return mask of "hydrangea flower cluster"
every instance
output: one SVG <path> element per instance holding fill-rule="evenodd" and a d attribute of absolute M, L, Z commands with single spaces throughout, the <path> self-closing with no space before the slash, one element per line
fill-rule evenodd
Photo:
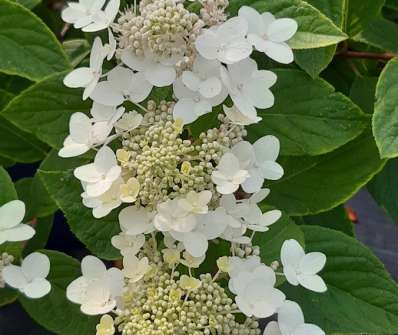
<path fill-rule="evenodd" d="M 191 13 L 179 0 L 145 0 L 121 13 L 115 21 L 119 7 L 119 0 L 70 2 L 63 13 L 64 20 L 88 32 L 108 29 L 108 41 L 104 44 L 99 36 L 94 39 L 88 66 L 75 69 L 64 78 L 64 85 L 73 88 L 84 88 L 83 98 L 93 100 L 90 115 L 75 112 L 70 119 L 70 131 L 58 155 L 67 158 L 81 155 L 91 150 L 96 150 L 94 161 L 73 170 L 82 185 L 82 202 L 99 219 L 120 207 L 119 215 L 120 233 L 110 241 L 121 252 L 122 266 L 108 268 L 96 257 L 88 256 L 82 260 L 82 275 L 67 287 L 67 298 L 80 306 L 82 312 L 89 315 L 104 315 L 97 327 L 97 335 L 110 335 L 115 333 L 145 335 L 168 334 L 261 334 L 257 320 L 277 315 L 279 320 L 268 323 L 264 334 L 325 334 L 317 326 L 305 323 L 301 308 L 277 288 L 277 276 L 283 276 L 290 284 L 323 293 L 328 289 L 319 274 L 326 262 L 325 254 L 314 252 L 307 254 L 296 240 L 284 241 L 281 252 L 281 266 L 277 260 L 268 266 L 262 262 L 260 248 L 252 243 L 255 234 L 265 234 L 282 215 L 278 209 L 263 211 L 260 206 L 271 190 L 264 187 L 264 181 L 281 179 L 284 171 L 277 161 L 280 149 L 279 139 L 271 135 L 264 136 L 251 143 L 246 140 L 246 126 L 261 121 L 257 110 L 273 107 L 274 97 L 270 89 L 278 81 L 275 73 L 260 68 L 250 54 L 256 50 L 285 65 L 293 61 L 293 53 L 287 42 L 297 31 L 297 22 L 288 18 L 276 18 L 270 13 L 262 13 L 243 5 L 236 17 L 228 17 L 225 10 L 229 2 L 224 0 L 202 0 L 200 14 Z M 47 280 L 49 265 L 47 257 L 36 252 L 24 259 L 21 266 L 7 265 L 2 272 L 5 282 L 33 298 L 45 295 L 51 289 Z M 32 228 L 11 220 L 3 223 L 0 210 L 0 243 L 7 240 L 23 240 L 32 237 Z M 195 135 L 196 119 L 213 112 L 218 122 Z M 226 244 L 230 252 L 210 261 L 207 256 L 209 245 Z M 217 269 L 212 273 L 202 270 L 209 261 L 217 262 Z M 171 88 L 174 94 L 159 100 L 153 92 L 167 92 Z M 106 62 L 114 67 L 104 74 L 102 65 Z"/>

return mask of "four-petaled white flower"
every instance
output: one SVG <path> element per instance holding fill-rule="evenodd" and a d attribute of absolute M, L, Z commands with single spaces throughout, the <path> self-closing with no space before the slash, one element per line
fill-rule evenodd
<path fill-rule="evenodd" d="M 82 198 L 83 205 L 87 207 L 92 209 L 93 216 L 98 219 L 104 217 L 110 213 L 114 209 L 119 207 L 122 203 L 120 188 L 121 188 L 124 182 L 120 177 L 114 181 L 109 189 L 104 193 L 99 196 L 95 197 L 90 197 L 86 190 L 87 184 L 83 183 L 83 187 L 86 191 L 81 194 Z"/>
<path fill-rule="evenodd" d="M 123 286 L 123 274 L 118 268 L 111 268 L 107 270 L 103 262 L 99 259 L 93 256 L 86 256 L 82 261 L 81 266 L 82 272 L 82 276 L 70 283 L 66 291 L 66 295 L 69 300 L 77 304 L 81 305 L 80 309 L 84 314 L 91 315 L 106 314 L 115 308 L 117 303 L 117 299 L 121 297 Z"/>
<path fill-rule="evenodd" d="M 154 86 L 159 87 L 169 86 L 174 82 L 176 78 L 176 74 L 175 65 L 168 59 L 157 58 L 153 55 L 148 52 L 143 56 L 138 56 L 134 54 L 129 50 L 126 50 L 122 53 L 121 58 L 122 62 L 130 68 L 135 71 L 137 71 L 142 74 L 145 79 Z"/>
<path fill-rule="evenodd" d="M 210 201 L 212 197 L 212 192 L 206 190 L 198 193 L 194 191 L 192 191 L 188 192 L 184 198 L 180 199 L 180 206 L 181 206 L 189 212 L 197 214 L 206 214 L 208 211 L 208 204 Z"/>
<path fill-rule="evenodd" d="M 120 4 L 120 0 L 110 0 L 103 11 L 102 9 L 105 3 L 105 0 L 79 0 L 79 2 L 68 2 L 68 6 L 62 11 L 62 18 L 65 22 L 73 24 L 76 29 L 82 28 L 83 31 L 88 32 L 96 32 L 107 28 L 114 20 L 118 12 Z"/>
<path fill-rule="evenodd" d="M 280 63 L 287 64 L 293 62 L 294 56 L 291 48 L 286 42 L 294 36 L 299 26 L 295 20 L 287 18 L 276 19 L 271 13 L 267 12 L 261 14 L 251 7 L 243 6 L 239 10 L 239 16 L 246 20 L 248 24 L 248 32 L 247 39 L 258 51 L 263 52 L 272 59 Z"/>
<path fill-rule="evenodd" d="M 327 291 L 327 287 L 324 281 L 318 274 L 324 267 L 326 263 L 326 256 L 320 252 L 313 252 L 306 254 L 304 250 L 296 240 L 290 239 L 283 243 L 281 251 L 281 259 L 284 273 L 288 282 L 293 285 L 296 286 L 300 285 L 310 290 L 321 293 Z"/>
<path fill-rule="evenodd" d="M 12 242 L 23 241 L 27 240 L 31 238 L 35 235 L 35 230 L 31 226 L 21 223 L 25 215 L 25 205 L 22 201 L 18 200 L 14 200 L 7 203 L 0 207 L 0 245 L 7 241 Z"/>
<path fill-rule="evenodd" d="M 46 279 L 50 271 L 50 262 L 47 256 L 38 252 L 34 252 L 27 256 L 22 262 L 21 266 L 11 265 L 6 266 L 2 271 L 2 276 L 5 282 L 10 286 L 17 289 L 28 297 L 34 299 L 43 297 L 49 293 L 51 289 L 51 283 Z"/>
<path fill-rule="evenodd" d="M 265 318 L 274 314 L 282 305 L 285 300 L 285 295 L 279 290 L 274 288 L 276 281 L 276 277 L 274 272 L 271 268 L 262 264 L 251 270 L 245 269 L 230 278 L 229 287 L 232 293 L 236 294 L 235 301 L 240 311 L 249 317 Z"/>
<path fill-rule="evenodd" d="M 150 272 L 151 266 L 149 265 L 149 261 L 147 257 L 145 257 L 138 259 L 133 252 L 129 251 L 124 255 L 123 262 L 123 269 L 122 271 L 125 277 L 129 279 L 130 282 L 135 283 L 142 279 L 149 270 Z"/>
<path fill-rule="evenodd" d="M 199 215 L 196 217 L 197 223 L 194 229 L 188 232 L 182 232 L 171 230 L 169 232 L 174 239 L 181 242 L 188 253 L 194 257 L 201 257 L 206 254 L 208 247 L 208 241 L 220 237 L 227 227 L 227 223 L 225 220 L 225 212 L 220 208 L 205 214 Z"/>
<path fill-rule="evenodd" d="M 72 115 L 69 122 L 69 127 L 70 135 L 67 136 L 63 144 L 63 148 L 58 152 L 59 156 L 64 158 L 78 156 L 85 153 L 91 149 L 106 142 L 107 139 L 112 130 L 112 124 L 107 121 L 102 121 L 93 123 L 91 119 L 86 115 L 80 112 L 77 112 Z"/>
<path fill-rule="evenodd" d="M 174 232 L 187 233 L 192 231 L 196 227 L 197 223 L 196 215 L 184 208 L 180 203 L 180 199 L 173 199 L 159 204 L 157 207 L 157 213 L 154 218 L 154 225 L 159 231 L 166 232 Z"/>
<path fill-rule="evenodd" d="M 74 171 L 74 176 L 84 183 L 85 192 L 88 197 L 99 197 L 111 188 L 113 183 L 118 179 L 121 173 L 121 167 L 117 165 L 117 162 L 115 154 L 108 146 L 104 146 L 96 154 L 94 162 L 77 168 Z"/>
<path fill-rule="evenodd" d="M 111 242 L 114 247 L 120 250 L 121 255 L 125 256 L 129 254 L 131 254 L 136 255 L 140 250 L 145 243 L 145 236 L 144 234 L 134 235 L 129 235 L 124 232 L 122 232 L 117 235 L 112 237 Z"/>
<path fill-rule="evenodd" d="M 274 104 L 274 97 L 270 89 L 276 82 L 277 77 L 273 72 L 266 70 L 258 70 L 256 62 L 252 58 L 248 58 L 236 63 L 227 66 L 227 68 L 221 66 L 221 77 L 223 82 L 227 89 L 230 96 L 236 107 L 246 118 L 255 119 L 257 115 L 256 108 L 264 109 L 272 107 Z"/>
<path fill-rule="evenodd" d="M 248 22 L 240 17 L 234 17 L 219 26 L 212 29 L 204 30 L 202 34 L 197 37 L 195 44 L 197 50 L 201 56 L 209 60 L 214 60 L 216 59 L 225 64 L 232 64 L 240 61 L 250 56 L 252 52 L 252 46 L 246 39 L 246 35 L 248 31 Z"/>
<path fill-rule="evenodd" d="M 280 146 L 279 140 L 275 136 L 267 135 L 257 140 L 253 145 L 246 141 L 241 141 L 234 146 L 231 151 L 240 163 L 240 167 L 248 171 L 249 175 L 242 184 L 243 190 L 248 193 L 254 193 L 259 191 L 264 183 L 264 179 L 273 180 L 277 180 L 281 178 L 284 172 L 283 169 L 276 161 L 279 154 Z"/>
<path fill-rule="evenodd" d="M 251 111 L 255 113 L 253 115 L 243 114 L 234 104 L 231 108 L 223 104 L 223 110 L 228 119 L 234 124 L 239 125 L 245 126 L 253 124 L 260 122 L 262 118 L 257 116 L 257 112 L 254 110 Z"/>
<path fill-rule="evenodd" d="M 119 221 L 122 232 L 128 235 L 132 236 L 142 234 L 147 234 L 152 232 L 155 230 L 153 222 L 154 213 L 143 207 L 138 208 L 133 206 L 131 206 L 123 209 L 119 214 Z"/>
<path fill-rule="evenodd" d="M 221 158 L 216 170 L 212 172 L 212 180 L 216 185 L 217 191 L 222 194 L 231 194 L 235 192 L 239 187 L 243 183 L 244 183 L 249 176 L 249 172 L 241 167 L 239 160 L 233 153 L 227 152 Z"/>
<path fill-rule="evenodd" d="M 84 67 L 78 68 L 69 73 L 64 79 L 64 85 L 71 88 L 84 88 L 83 96 L 83 100 L 86 100 L 92 93 L 95 89 L 102 74 L 102 65 L 106 54 L 100 38 L 96 37 L 93 44 L 90 56 L 90 63 L 89 67 Z"/>
<path fill-rule="evenodd" d="M 107 81 L 102 81 L 96 85 L 96 87 L 89 97 L 96 102 L 108 106 L 117 106 L 121 104 L 126 100 L 138 103 L 146 99 L 149 95 L 152 89 L 152 84 L 147 81 L 142 73 L 135 73 L 131 70 L 120 66 L 117 66 L 107 74 Z"/>
<path fill-rule="evenodd" d="M 292 301 L 286 300 L 283 305 L 279 308 L 278 313 L 278 322 L 272 321 L 268 323 L 264 331 L 263 335 L 325 335 L 324 331 L 319 327 L 313 324 L 305 323 L 304 318 L 303 312 L 298 304 Z"/>

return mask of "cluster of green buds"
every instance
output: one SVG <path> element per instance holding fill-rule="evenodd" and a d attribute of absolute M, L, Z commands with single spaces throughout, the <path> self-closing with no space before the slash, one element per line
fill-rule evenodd
<path fill-rule="evenodd" d="M 137 206 L 145 206 L 151 208 L 156 208 L 157 204 L 186 194 L 190 191 L 200 192 L 206 189 L 214 193 L 214 202 L 218 197 L 211 179 L 211 175 L 225 151 L 242 139 L 245 134 L 243 127 L 235 126 L 228 123 L 226 118 L 220 115 L 220 126 L 201 133 L 198 139 L 193 142 L 188 132 L 183 132 L 182 125 L 179 120 L 173 121 L 172 112 L 174 103 L 163 101 L 158 105 L 153 101 L 148 101 L 147 109 L 141 126 L 129 132 L 123 134 L 122 148 L 118 150 L 116 154 L 120 164 L 123 168 L 124 174 L 136 178 L 140 186 L 136 202 Z"/>
<path fill-rule="evenodd" d="M 259 335 L 260 331 L 258 322 L 248 317 L 241 324 L 237 321 L 235 315 L 239 310 L 224 288 L 214 281 L 210 274 L 202 274 L 198 279 L 185 275 L 180 275 L 178 271 L 170 272 L 164 265 L 158 264 L 160 268 L 127 290 L 123 297 L 124 308 L 116 311 L 115 323 L 120 333 L 124 335 L 205 335 L 216 334 Z"/>
<path fill-rule="evenodd" d="M 146 49 L 158 56 L 165 57 L 181 57 L 191 53 L 192 49 L 191 43 L 204 24 L 196 14 L 190 12 L 184 8 L 183 4 L 172 0 L 156 0 L 152 1 L 142 1 L 140 4 L 140 13 L 136 14 L 137 8 L 129 9 L 119 18 L 117 23 L 113 27 L 114 31 L 119 35 L 119 48 L 132 50 L 138 56 L 143 55 Z"/>
<path fill-rule="evenodd" d="M 2 270 L 5 266 L 9 265 L 14 261 L 14 257 L 11 255 L 5 252 L 0 255 L 0 288 L 4 288 L 5 287 L 5 283 L 1 275 L 2 271 Z"/>

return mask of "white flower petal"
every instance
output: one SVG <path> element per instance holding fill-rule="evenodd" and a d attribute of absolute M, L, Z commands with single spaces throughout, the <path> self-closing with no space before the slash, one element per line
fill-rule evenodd
<path fill-rule="evenodd" d="M 276 162 L 272 161 L 267 161 L 259 165 L 261 172 L 264 179 L 273 180 L 279 180 L 284 175 L 284 171 L 281 165 Z"/>
<path fill-rule="evenodd" d="M 41 278 L 43 279 L 47 277 L 49 273 L 50 269 L 50 261 L 47 256 L 43 254 L 38 252 L 34 252 L 27 256 L 23 261 L 21 267 L 23 273 L 28 280 L 32 280 L 37 278 Z"/>
<path fill-rule="evenodd" d="M 204 256 L 206 252 L 208 247 L 208 243 L 207 239 L 203 234 L 194 232 L 187 232 L 189 233 L 184 233 L 184 236 L 183 243 L 187 251 L 194 257 L 199 257 Z"/>
<path fill-rule="evenodd" d="M 74 70 L 67 75 L 66 76 L 63 81 L 64 85 L 71 88 L 77 88 L 84 87 L 88 86 L 93 79 L 94 79 L 94 75 L 89 67 L 82 67 L 82 68 L 78 68 Z"/>
<path fill-rule="evenodd" d="M 264 41 L 265 45 L 264 46 L 265 50 L 264 51 L 267 56 L 276 61 L 283 64 L 288 64 L 292 63 L 294 59 L 294 55 L 292 50 L 287 43 L 277 43 L 270 41 Z"/>
<path fill-rule="evenodd" d="M 198 36 L 195 42 L 195 44 L 196 48 L 200 55 L 206 59 L 210 60 L 217 59 L 218 53 L 218 49 L 220 45 L 220 42 L 216 34 L 216 33 L 211 30 L 205 30 L 202 34 Z"/>
<path fill-rule="evenodd" d="M 150 94 L 153 87 L 153 85 L 146 79 L 144 74 L 142 72 L 138 72 L 133 75 L 132 82 L 130 86 L 130 89 L 128 93 L 128 98 L 133 102 L 139 103 L 145 100 Z"/>
<path fill-rule="evenodd" d="M 194 91 L 197 91 L 199 88 L 200 83 L 200 79 L 194 72 L 190 71 L 184 71 L 182 74 L 181 79 L 185 86 L 186 85 L 190 90 Z"/>
<path fill-rule="evenodd" d="M 211 77 L 201 83 L 199 87 L 199 91 L 202 96 L 209 99 L 214 97 L 220 94 L 222 90 L 222 85 L 220 80 L 216 77 Z"/>
<path fill-rule="evenodd" d="M 83 113 L 79 112 L 73 114 L 72 115 L 69 122 L 69 126 L 70 134 L 71 138 L 74 142 L 82 144 L 86 144 L 89 142 L 89 138 L 91 125 L 91 121 L 88 117 L 88 116 Z"/>
<path fill-rule="evenodd" d="M 281 331 L 280 330 L 277 322 L 273 321 L 272 321 L 268 323 L 264 331 L 263 335 L 282 335 Z"/>
<path fill-rule="evenodd" d="M 264 136 L 256 141 L 253 145 L 256 157 L 259 162 L 271 161 L 275 161 L 277 158 L 279 154 L 280 148 L 280 143 L 277 137 L 270 135 L 266 135 L 268 136 Z"/>
<path fill-rule="evenodd" d="M 176 77 L 176 72 L 175 67 L 162 65 L 161 63 L 155 63 L 150 66 L 145 68 L 145 76 L 148 81 L 153 85 L 157 87 L 162 87 L 170 85 L 175 81 Z"/>
<path fill-rule="evenodd" d="M 146 62 L 144 57 L 139 57 L 129 50 L 126 50 L 122 52 L 121 58 L 122 62 L 130 68 L 136 71 L 144 71 L 146 67 L 147 62 Z"/>
<path fill-rule="evenodd" d="M 17 289 L 23 288 L 27 283 L 27 280 L 24 275 L 22 271 L 21 267 L 13 265 L 7 265 L 2 271 L 2 276 L 7 285 Z"/>
<path fill-rule="evenodd" d="M 300 285 L 310 290 L 315 292 L 322 293 L 327 291 L 327 287 L 325 283 L 321 277 L 317 275 L 308 275 L 300 274 L 297 276 L 298 282 L 299 280 Z"/>
<path fill-rule="evenodd" d="M 248 25 L 248 32 L 251 33 L 256 33 L 262 35 L 265 31 L 265 25 L 262 16 L 254 8 L 247 6 L 243 6 L 239 9 L 238 16 L 244 18 L 246 21 Z"/>
<path fill-rule="evenodd" d="M 20 222 L 21 223 L 25 215 L 25 205 L 23 201 L 17 200 L 13 200 L 0 207 L 0 230 L 2 230 L 17 226 Z"/>
<path fill-rule="evenodd" d="M 294 267 L 298 266 L 298 265 L 301 260 L 305 255 L 304 249 L 302 247 L 296 240 L 290 239 L 284 242 L 281 249 L 281 259 L 283 266 L 288 265 L 290 265 Z"/>
<path fill-rule="evenodd" d="M 23 288 L 23 292 L 28 298 L 35 299 L 43 297 L 48 294 L 51 290 L 51 285 L 49 281 L 43 278 L 37 278 L 25 285 Z"/>
<path fill-rule="evenodd" d="M 279 308 L 278 313 L 278 322 L 283 335 L 287 335 L 294 334 L 296 328 L 304 323 L 304 316 L 302 311 L 300 307 L 297 303 L 292 301 L 286 300 L 283 305 Z"/>
<path fill-rule="evenodd" d="M 73 281 L 69 284 L 66 290 L 66 293 L 67 299 L 74 303 L 78 304 L 82 304 L 85 301 L 88 287 L 90 284 L 90 280 L 82 276 Z"/>
<path fill-rule="evenodd" d="M 7 241 L 12 242 L 24 241 L 28 240 L 34 236 L 35 235 L 35 231 L 31 226 L 24 224 L 20 224 L 15 227 L 2 231 L 3 235 L 3 236 Z"/>
<path fill-rule="evenodd" d="M 101 260 L 96 257 L 90 255 L 85 257 L 84 257 L 81 264 L 82 274 L 85 277 L 89 279 L 98 279 L 102 278 L 105 274 L 106 272 L 106 268 L 104 264 Z"/>
<path fill-rule="evenodd" d="M 111 169 L 116 166 L 117 166 L 117 161 L 116 156 L 112 149 L 107 146 L 103 146 L 97 153 L 95 157 L 94 163 L 97 170 L 104 173 L 108 172 Z"/>
<path fill-rule="evenodd" d="M 321 328 L 316 325 L 312 324 L 303 324 L 297 328 L 294 334 L 295 335 L 325 335 L 325 333 Z"/>
<path fill-rule="evenodd" d="M 319 252 L 313 252 L 306 254 L 301 260 L 299 265 L 300 269 L 303 274 L 312 275 L 313 275 L 321 271 L 324 267 L 326 263 L 326 257 L 323 253 Z"/>
<path fill-rule="evenodd" d="M 195 107 L 196 103 L 191 99 L 187 98 L 183 98 L 183 99 L 178 100 L 173 109 L 173 117 L 175 121 L 178 118 L 182 119 L 184 124 L 189 124 L 197 120 L 198 116 L 195 112 Z"/>
<path fill-rule="evenodd" d="M 99 83 L 98 83 L 93 91 L 90 95 L 90 98 L 96 102 L 107 106 L 117 106 L 123 103 L 125 99 L 121 91 L 115 90 L 113 86 L 107 81 L 103 81 Z"/>
<path fill-rule="evenodd" d="M 288 18 L 282 18 L 276 20 L 269 25 L 267 30 L 267 34 L 270 39 L 271 40 L 275 42 L 284 42 L 288 40 L 293 37 L 296 32 L 297 32 L 298 26 L 297 22 L 295 20 Z"/>

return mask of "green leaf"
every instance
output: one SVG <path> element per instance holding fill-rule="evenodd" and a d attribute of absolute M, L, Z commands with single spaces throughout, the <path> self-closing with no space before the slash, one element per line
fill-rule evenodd
<path fill-rule="evenodd" d="M 66 53 L 73 67 L 79 65 L 82 61 L 84 59 L 90 54 L 91 47 L 88 41 L 84 39 L 74 39 L 63 42 L 63 46 Z"/>
<path fill-rule="evenodd" d="M 285 176 L 280 180 L 269 184 L 271 193 L 266 202 L 283 210 L 290 216 L 302 216 L 320 213 L 329 210 L 346 201 L 371 179 L 374 175 L 380 171 L 385 164 L 385 160 L 380 160 L 372 135 L 368 132 L 337 150 L 325 155 L 309 157 L 286 157 L 280 160 L 280 164 L 285 168 Z"/>
<path fill-rule="evenodd" d="M 251 6 L 258 10 L 260 13 L 265 12 L 270 12 L 277 17 L 288 17 L 296 20 L 299 26 L 298 31 L 293 38 L 289 41 L 289 45 L 294 49 L 309 49 L 323 47 L 336 44 L 348 38 L 332 21 L 315 8 L 306 2 L 301 0 L 269 0 L 265 1 L 247 0 L 231 0 L 227 11 L 232 15 L 236 15 L 240 7 L 244 5 Z"/>
<path fill-rule="evenodd" d="M 309 50 L 295 50 L 295 60 L 296 64 L 308 73 L 311 77 L 315 78 L 327 67 L 334 57 L 336 50 L 336 45 Z M 307 2 L 314 6 L 332 20 L 337 27 L 343 28 L 344 20 L 344 14 L 348 0 L 307 0 Z"/>
<path fill-rule="evenodd" d="M 21 76 L 34 81 L 38 81 L 55 72 L 60 72 L 71 67 L 64 52 L 55 37 L 42 21 L 31 12 L 21 5 L 5 0 L 0 0 L 0 43 L 1 47 L 0 60 L 0 71 L 8 74 Z"/>
<path fill-rule="evenodd" d="M 354 36 L 359 33 L 367 27 L 370 21 L 377 17 L 381 16 L 381 11 L 384 4 L 386 0 L 348 0 L 347 30 L 350 36 Z"/>
<path fill-rule="evenodd" d="M 351 87 L 350 92 L 350 96 L 351 100 L 355 103 L 365 112 L 369 114 L 373 114 L 374 108 L 375 98 L 376 86 L 378 79 L 377 77 L 370 77 L 364 76 L 366 77 L 356 77 Z"/>
<path fill-rule="evenodd" d="M 37 5 L 41 3 L 41 0 L 16 0 L 16 2 L 22 5 L 28 9 L 32 9 L 37 6 Z"/>
<path fill-rule="evenodd" d="M 345 209 L 343 205 L 340 205 L 335 208 L 329 211 L 321 213 L 316 215 L 300 217 L 295 218 L 295 221 L 300 224 L 309 225 L 314 225 L 332 229 L 340 231 L 350 236 L 354 237 L 354 227 L 352 222 L 348 217 Z"/>
<path fill-rule="evenodd" d="M 0 155 L 5 158 L 23 163 L 30 163 L 38 161 L 44 158 L 48 147 L 33 136 L 19 129 L 0 115 Z"/>
<path fill-rule="evenodd" d="M 332 86 L 322 79 L 312 79 L 302 71 L 286 69 L 274 71 L 278 76 L 278 80 L 273 90 L 275 97 L 275 104 L 272 108 L 260 111 L 259 114 L 264 120 L 248 128 L 249 139 L 254 140 L 267 134 L 271 134 L 277 136 L 281 142 L 282 155 L 317 155 L 329 152 L 343 145 L 359 135 L 365 129 L 368 117 L 346 97 L 340 93 L 336 92 Z"/>
<path fill-rule="evenodd" d="M 28 314 L 38 323 L 49 330 L 57 334 L 64 335 L 91 335 L 95 333 L 95 327 L 98 322 L 99 317 L 92 317 L 84 315 L 79 309 L 79 306 L 68 301 L 66 297 L 66 287 L 75 279 L 81 275 L 80 266 L 78 261 L 62 253 L 54 251 L 43 250 L 39 251 L 49 256 L 51 266 L 50 273 L 47 278 L 50 282 L 52 287 L 50 293 L 45 297 L 38 299 L 30 299 L 20 295 L 18 299 Z"/>
<path fill-rule="evenodd" d="M 390 216 L 394 221 L 394 222 L 398 224 L 398 205 L 397 201 L 398 197 L 398 159 L 393 159 L 388 161 L 383 170 L 378 174 L 374 178 L 367 186 L 368 189 L 375 200 Z"/>
<path fill-rule="evenodd" d="M 305 289 L 291 286 L 286 283 L 282 288 L 289 299 L 299 302 L 304 312 L 306 322 L 317 324 L 328 334 L 393 334 L 398 332 L 398 286 L 391 278 L 379 260 L 368 249 L 355 239 L 334 230 L 313 226 L 302 226 L 305 236 L 307 252 L 322 252 L 328 256 L 326 266 L 321 275 L 328 287 L 328 291 L 322 294 L 311 292 Z"/>
<path fill-rule="evenodd" d="M 353 35 L 353 40 L 367 44 L 385 51 L 393 52 L 394 53 L 398 53 L 398 45 L 396 41 L 396 37 L 398 34 L 398 25 L 395 23 L 381 17 L 370 21 L 368 25 L 361 32 L 354 36 Z"/>
<path fill-rule="evenodd" d="M 398 58 L 395 58 L 388 63 L 381 74 L 376 89 L 376 100 L 373 119 L 373 133 L 382 158 L 390 158 L 398 156 L 398 73 Z"/>
<path fill-rule="evenodd" d="M 283 214 L 282 218 L 272 225 L 270 226 L 270 230 L 266 232 L 262 233 L 257 232 L 254 237 L 253 241 L 253 245 L 256 245 L 260 247 L 260 255 L 261 259 L 265 264 L 270 265 L 274 261 L 280 261 L 280 253 L 282 245 L 287 239 L 296 239 L 301 245 L 305 246 L 304 235 L 300 227 L 293 222 L 288 216 L 284 215 Z"/>
<path fill-rule="evenodd" d="M 398 8 L 398 1 L 396 0 L 386 0 L 385 6 L 390 9 L 396 10 L 397 12 Z"/>
<path fill-rule="evenodd" d="M 41 140 L 53 147 L 57 148 L 61 147 L 64 140 L 69 132 L 69 120 L 71 115 L 76 112 L 80 112 L 87 113 L 90 107 L 90 101 L 82 101 L 81 90 L 67 88 L 62 83 L 65 73 L 61 73 L 47 78 L 40 82 L 30 87 L 12 101 L 1 114 L 19 128 L 34 135 Z"/>
<path fill-rule="evenodd" d="M 44 186 L 41 180 L 37 174 L 32 178 L 24 178 L 17 181 L 15 186 L 16 186 L 19 197 L 22 201 L 24 201 L 27 207 L 25 218 L 29 220 L 40 217 L 45 217 L 50 215 L 54 213 L 57 209 L 57 207 L 53 200 L 50 197 L 47 190 Z"/>
<path fill-rule="evenodd" d="M 10 201 L 18 199 L 16 190 L 12 181 L 6 170 L 2 167 L 0 165 L 0 191 L 1 189 L 0 196 L 0 206 Z"/>
<path fill-rule="evenodd" d="M 81 199 L 82 187 L 79 181 L 73 176 L 73 168 L 69 165 L 60 169 L 59 166 L 63 166 L 65 161 L 69 164 L 74 160 L 58 158 L 54 151 L 43 163 L 39 170 L 39 174 L 43 181 L 50 195 L 58 206 L 64 213 L 72 231 L 87 247 L 91 252 L 104 259 L 116 259 L 120 258 L 120 253 L 111 244 L 111 237 L 118 234 L 120 231 L 117 214 L 114 211 L 109 215 L 101 219 L 94 218 L 90 209 L 83 206 Z M 74 161 L 76 167 L 83 164 L 80 158 L 80 161 Z"/>

